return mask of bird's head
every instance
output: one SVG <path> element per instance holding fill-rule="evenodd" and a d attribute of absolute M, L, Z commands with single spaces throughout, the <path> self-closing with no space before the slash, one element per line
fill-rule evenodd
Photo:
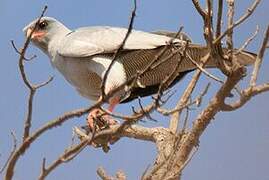
<path fill-rule="evenodd" d="M 61 23 L 55 19 L 50 17 L 42 17 L 39 22 L 38 19 L 37 19 L 33 21 L 26 26 L 24 27 L 23 32 L 24 32 L 26 37 L 29 38 L 29 36 L 31 36 L 30 39 L 34 44 L 46 53 L 48 53 L 48 46 L 51 41 L 56 37 L 56 38 L 66 34 L 66 33 L 70 31 Z"/>

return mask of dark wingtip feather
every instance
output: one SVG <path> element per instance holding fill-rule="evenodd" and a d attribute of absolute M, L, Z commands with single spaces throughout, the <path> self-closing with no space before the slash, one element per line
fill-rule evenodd
<path fill-rule="evenodd" d="M 175 38 L 175 36 L 178 34 L 175 32 L 167 31 L 163 30 L 160 30 L 152 32 L 151 33 L 159 35 L 162 35 L 170 37 Z M 185 33 L 184 32 L 180 32 L 178 36 L 178 39 L 184 40 L 185 41 L 192 42 L 191 38 Z"/>

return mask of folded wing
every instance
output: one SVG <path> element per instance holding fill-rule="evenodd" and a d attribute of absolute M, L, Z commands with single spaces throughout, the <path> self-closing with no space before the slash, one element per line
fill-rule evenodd
<path fill-rule="evenodd" d="M 67 57 L 86 57 L 103 53 L 112 53 L 116 51 L 122 42 L 127 33 L 127 29 L 123 28 L 110 27 L 107 26 L 103 27 L 90 27 L 80 28 L 66 35 L 61 44 L 61 46 L 58 50 L 59 55 Z M 170 42 L 172 38 L 164 35 L 162 35 L 134 30 L 133 29 L 127 40 L 123 49 L 128 50 L 149 49 L 153 49 L 158 47 L 163 46 Z M 174 38 L 173 43 L 178 43 L 183 41 Z"/>

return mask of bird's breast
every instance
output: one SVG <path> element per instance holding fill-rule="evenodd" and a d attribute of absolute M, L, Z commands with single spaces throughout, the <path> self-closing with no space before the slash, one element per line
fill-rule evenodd
<path fill-rule="evenodd" d="M 85 97 L 92 100 L 96 100 L 99 98 L 101 91 L 100 86 L 101 88 L 101 83 L 105 73 L 108 67 L 111 62 L 111 59 L 101 56 L 90 57 L 80 58 L 70 58 L 59 56 L 53 61 L 55 66 L 61 73 L 70 84 L 73 85 L 80 94 Z M 111 89 L 115 88 L 125 82 L 127 78 L 123 67 L 120 63 L 116 61 L 109 72 L 105 86 L 105 92 L 108 93 Z"/>
<path fill-rule="evenodd" d="M 55 67 L 59 70 L 59 71 L 70 84 L 75 87 L 76 90 L 83 96 L 91 100 L 96 100 L 99 98 L 100 94 L 101 77 L 96 74 L 95 72 L 89 70 L 89 68 L 88 68 L 90 64 L 88 60 L 80 60 L 72 58 L 58 57 L 54 62 Z"/>

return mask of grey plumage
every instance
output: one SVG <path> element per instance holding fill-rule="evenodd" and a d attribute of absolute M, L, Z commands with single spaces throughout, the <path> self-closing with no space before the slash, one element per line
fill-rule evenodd
<path fill-rule="evenodd" d="M 70 30 L 53 18 L 43 17 L 41 22 L 47 22 L 47 28 L 37 30 L 45 33 L 43 38 L 32 38 L 32 42 L 49 56 L 52 63 L 79 92 L 82 95 L 90 99 L 95 100 L 100 96 L 100 85 L 104 74 L 111 61 L 113 54 L 123 40 L 127 30 L 123 28 L 107 27 L 88 27 L 82 28 L 72 31 Z M 109 74 L 105 87 L 106 94 L 110 90 L 118 86 L 127 80 L 138 71 L 144 69 L 156 56 L 169 43 L 175 34 L 171 32 L 163 31 L 148 33 L 140 31 L 132 30 L 123 50 L 118 57 Z M 122 91 L 116 95 L 121 97 L 122 102 L 126 102 L 140 96 L 147 96 L 156 93 L 159 85 L 175 66 L 180 58 L 180 53 L 177 53 L 159 66 L 143 74 L 140 81 L 145 88 L 136 85 L 129 93 Z M 164 54 L 158 59 L 157 64 L 175 51 L 182 48 L 186 41 L 192 42 L 186 34 L 183 33 L 179 35 L 182 38 L 173 39 L 172 44 Z M 186 56 L 180 63 L 180 67 L 177 72 L 178 76 L 170 86 L 172 86 L 189 72 L 197 68 Z M 202 57 L 208 53 L 208 49 L 203 46 L 190 43 L 187 52 L 195 61 L 199 63 Z M 238 62 L 244 65 L 248 65 L 253 63 L 256 55 L 245 51 L 233 56 Z M 215 60 L 210 59 L 206 66 L 210 68 L 215 67 Z M 25 33 L 28 34 L 28 30 L 31 29 L 36 21 L 34 21 L 24 28 Z"/>
<path fill-rule="evenodd" d="M 168 59 L 164 61 L 172 52 L 177 50 L 176 46 L 167 49 L 163 55 L 159 57 L 155 64 L 153 64 L 154 69 L 151 70 L 142 75 L 140 80 L 141 84 L 146 87 L 141 87 L 137 84 L 135 84 L 130 95 L 124 102 L 127 102 L 138 97 L 142 97 L 150 95 L 156 93 L 160 84 L 165 78 L 171 74 L 178 62 L 179 64 L 179 71 L 177 72 L 178 76 L 171 84 L 169 87 L 173 86 L 177 82 L 181 80 L 186 74 L 196 69 L 196 67 L 188 57 L 183 57 L 179 63 L 178 61 L 181 57 L 181 53 L 176 53 L 175 55 Z M 126 71 L 127 77 L 131 77 L 138 71 L 144 70 L 144 69 L 151 61 L 155 60 L 156 55 L 166 47 L 162 46 L 155 49 L 147 50 L 140 50 L 126 51 L 121 53 L 119 57 L 118 62 L 122 63 Z M 198 63 L 202 61 L 201 60 L 208 52 L 208 48 L 198 45 L 190 44 L 188 49 L 186 49 L 186 53 L 194 60 Z M 254 59 L 255 59 L 256 55 L 249 52 L 244 51 L 234 57 L 243 65 L 247 65 L 252 64 Z M 210 58 L 207 63 L 205 67 L 208 68 L 216 68 L 216 63 L 215 65 L 216 60 Z M 163 61 L 159 66 L 155 66 L 161 62 L 159 61 Z M 226 49 L 224 49 L 224 53 L 228 53 Z"/>

